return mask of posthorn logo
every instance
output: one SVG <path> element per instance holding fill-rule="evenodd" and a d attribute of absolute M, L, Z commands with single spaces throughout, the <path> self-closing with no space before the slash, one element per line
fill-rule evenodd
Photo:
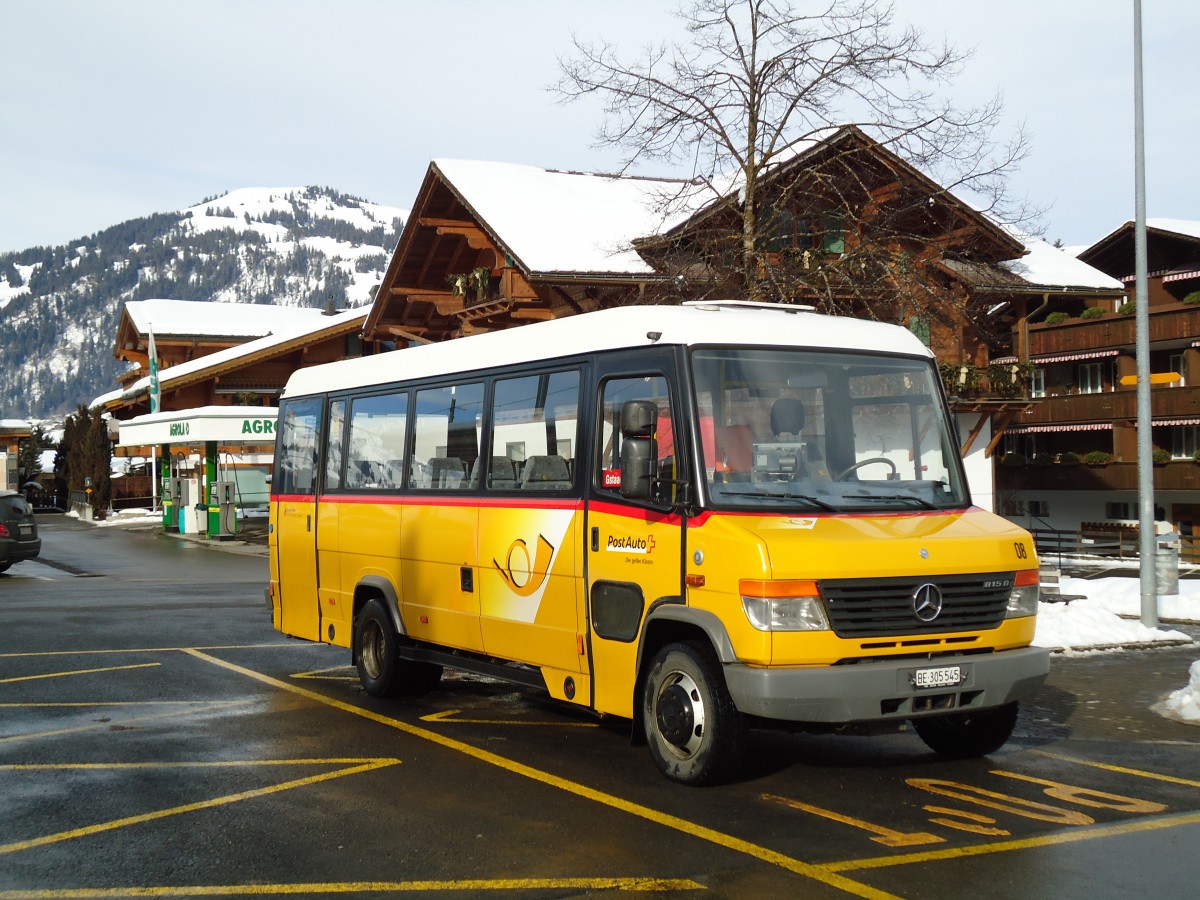
<path fill-rule="evenodd" d="M 924 622 L 932 622 L 939 616 L 943 607 L 943 596 L 941 591 L 935 584 L 927 583 L 915 589 L 912 595 L 912 604 L 915 617 Z"/>

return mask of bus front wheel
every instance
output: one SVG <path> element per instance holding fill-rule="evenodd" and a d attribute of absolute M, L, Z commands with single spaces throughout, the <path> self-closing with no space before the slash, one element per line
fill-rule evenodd
<path fill-rule="evenodd" d="M 918 735 L 928 747 L 941 755 L 953 758 L 969 758 L 987 755 L 1000 749 L 1011 736 L 1015 728 L 1018 712 L 1018 702 L 1013 702 L 1002 706 L 976 711 L 913 719 L 912 723 Z"/>
<path fill-rule="evenodd" d="M 662 773 L 671 780 L 690 785 L 708 785 L 724 780 L 735 770 L 744 755 L 747 733 L 745 721 L 734 705 L 725 685 L 718 660 L 707 646 L 689 643 L 676 643 L 665 646 L 655 657 L 646 678 L 642 703 L 642 720 L 651 754 Z"/>
<path fill-rule="evenodd" d="M 368 695 L 379 697 L 391 696 L 400 693 L 407 685 L 406 669 L 411 665 L 398 657 L 398 638 L 391 619 L 384 605 L 377 599 L 369 600 L 358 615 L 354 632 L 356 665 L 361 684 Z"/>

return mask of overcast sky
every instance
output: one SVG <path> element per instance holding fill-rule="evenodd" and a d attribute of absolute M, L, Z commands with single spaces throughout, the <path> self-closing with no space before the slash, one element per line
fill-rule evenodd
<path fill-rule="evenodd" d="M 570 34 L 613 41 L 630 50 L 678 31 L 674 0 L 510 0 L 506 3 L 469 0 L 210 0 L 188 3 L 134 0 L 0 0 L 0 252 L 66 243 L 130 218 L 181 209 L 238 187 L 322 185 L 384 204 L 410 208 L 430 159 L 442 157 L 507 161 L 561 169 L 612 171 L 617 156 L 591 147 L 599 109 L 592 104 L 559 105 L 546 89 L 558 76 L 558 58 L 570 52 Z M 1013 181 L 1014 192 L 1050 209 L 1043 220 L 1046 238 L 1086 246 L 1133 217 L 1133 0 L 896 0 L 897 18 L 976 53 L 955 89 L 963 99 L 983 101 L 1000 90 L 1010 124 L 1025 121 L 1034 150 Z M 1195 94 L 1200 1 L 1143 0 L 1148 216 L 1200 220 L 1200 117 Z"/>

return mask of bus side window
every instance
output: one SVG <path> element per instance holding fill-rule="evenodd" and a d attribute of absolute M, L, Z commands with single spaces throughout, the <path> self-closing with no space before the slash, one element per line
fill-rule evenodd
<path fill-rule="evenodd" d="M 631 400 L 648 400 L 654 402 L 658 408 L 655 442 L 657 455 L 652 470 L 659 483 L 653 496 L 656 502 L 670 502 L 673 498 L 673 487 L 665 483 L 678 478 L 672 414 L 668 384 L 663 376 L 646 376 L 642 377 L 612 379 L 604 383 L 600 412 L 601 419 L 598 430 L 599 450 L 592 483 L 597 490 L 618 494 L 620 489 L 620 459 L 621 441 L 620 416 L 622 404 Z"/>
<path fill-rule="evenodd" d="M 496 380 L 493 394 L 492 417 L 492 444 L 486 488 L 500 491 L 566 491 L 572 489 L 575 479 L 572 464 L 576 454 L 581 377 L 577 369 Z"/>
<path fill-rule="evenodd" d="M 341 486 L 341 479 L 343 452 L 344 424 L 346 404 L 346 400 L 337 400 L 330 403 L 328 433 L 329 437 L 326 452 L 324 483 L 324 490 L 338 490 Z"/>
<path fill-rule="evenodd" d="M 280 494 L 314 494 L 322 409 L 322 401 L 318 397 L 287 402 L 281 415 L 282 421 L 279 440 L 280 450 L 280 470 L 277 487 L 272 488 Z"/>
<path fill-rule="evenodd" d="M 471 487 L 468 474 L 478 458 L 482 425 L 484 386 L 481 382 L 429 388 L 418 391 L 415 396 L 416 419 L 414 429 L 412 486 L 419 489 L 466 491 Z"/>
<path fill-rule="evenodd" d="M 346 487 L 373 490 L 392 490 L 400 487 L 401 469 L 393 469 L 389 461 L 403 456 L 406 439 L 408 398 L 406 391 L 354 398 L 351 407 L 346 474 Z"/>

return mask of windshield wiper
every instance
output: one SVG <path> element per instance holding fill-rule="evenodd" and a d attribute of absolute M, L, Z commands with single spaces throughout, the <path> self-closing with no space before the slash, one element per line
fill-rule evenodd
<path fill-rule="evenodd" d="M 811 495 L 791 493 L 759 492 L 742 492 L 728 492 L 724 494 L 724 498 L 731 499 L 743 497 L 782 500 L 797 500 L 806 502 L 820 509 L 831 512 L 839 511 L 837 507 Z"/>
<path fill-rule="evenodd" d="M 926 509 L 934 510 L 939 508 L 928 500 L 912 494 L 867 494 L 848 494 L 842 495 L 844 499 L 853 499 L 891 501 L 903 500 L 915 503 Z"/>

